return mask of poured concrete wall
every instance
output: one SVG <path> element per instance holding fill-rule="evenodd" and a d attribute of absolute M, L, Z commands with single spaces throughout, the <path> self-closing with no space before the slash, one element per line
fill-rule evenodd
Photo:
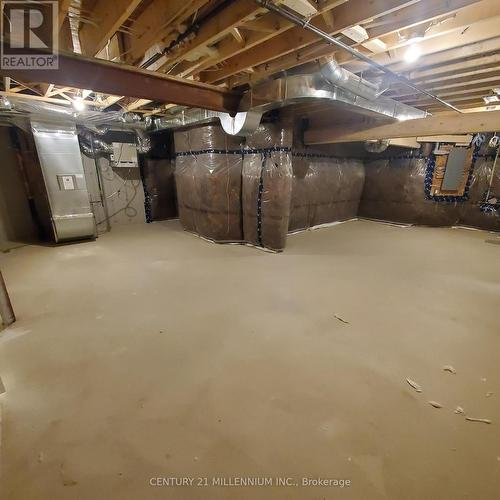
<path fill-rule="evenodd" d="M 31 214 L 28 198 L 28 194 L 26 185 L 16 153 L 11 141 L 9 128 L 1 126 L 0 129 L 0 149 L 1 153 L 0 180 L 0 244 L 7 242 L 31 242 L 38 240 L 38 231 Z"/>
<path fill-rule="evenodd" d="M 97 165 L 100 170 L 102 185 L 102 191 L 105 207 L 103 206 L 95 160 L 82 154 L 84 169 L 90 198 L 99 234 L 106 230 L 108 219 L 111 226 L 118 225 L 125 225 L 141 223 L 146 223 L 144 203 L 144 191 L 139 167 L 113 167 L 107 158 L 102 157 L 97 159 Z"/>

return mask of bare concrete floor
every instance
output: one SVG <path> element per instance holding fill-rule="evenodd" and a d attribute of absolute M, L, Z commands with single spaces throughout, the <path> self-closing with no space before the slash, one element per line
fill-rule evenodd
<path fill-rule="evenodd" d="M 1 498 L 6 500 L 113 499 L 314 499 L 399 500 L 456 499 L 491 500 L 500 496 L 500 248 L 489 233 L 463 230 L 395 227 L 366 221 L 358 221 L 289 237 L 287 252 L 275 255 L 240 246 L 216 246 L 183 232 L 176 221 L 116 230 L 96 241 L 53 248 L 23 247 L 1 257 L 0 263 L 20 321 L 0 334 L 0 373 L 7 391 L 3 397 Z M 300 486 L 251 488 L 199 486 L 175 488 L 150 486 L 150 478 L 228 478 L 241 476 L 290 478 Z M 351 487 L 301 487 L 302 477 L 350 479 Z M 492 419 L 492 425 L 470 422 L 453 411 L 459 404 L 469 416 Z M 405 382 L 408 376 L 424 388 L 420 395 Z M 454 365 L 456 375 L 443 371 L 443 365 Z M 444 408 L 432 408 L 426 401 L 437 400 Z"/>

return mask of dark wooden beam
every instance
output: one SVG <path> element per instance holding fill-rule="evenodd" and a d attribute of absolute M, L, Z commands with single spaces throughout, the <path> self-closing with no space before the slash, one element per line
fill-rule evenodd
<path fill-rule="evenodd" d="M 232 112 L 236 111 L 240 100 L 240 95 L 217 86 L 186 80 L 133 67 L 112 62 L 65 53 L 59 53 L 59 69 L 39 69 L 35 70 L 17 69 L 0 69 L 0 76 L 8 77 L 25 82 L 42 82 L 84 89 L 91 89 L 98 92 L 110 94 L 127 96 L 180 105 L 203 108 L 217 111 Z"/>

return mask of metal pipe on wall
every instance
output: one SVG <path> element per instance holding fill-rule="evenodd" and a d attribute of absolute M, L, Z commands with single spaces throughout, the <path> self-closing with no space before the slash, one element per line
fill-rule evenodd
<path fill-rule="evenodd" d="M 8 326 L 16 321 L 16 318 L 12 306 L 3 277 L 0 270 L 0 316 L 4 324 Z"/>
<path fill-rule="evenodd" d="M 305 29 L 314 33 L 328 42 L 341 48 L 357 58 L 388 75 L 412 89 L 429 97 L 447 107 L 461 114 L 463 112 L 454 106 L 428 91 L 415 85 L 404 76 L 394 72 L 385 66 L 374 61 L 362 53 L 325 32 L 310 23 L 309 20 L 288 10 L 276 5 L 270 0 L 254 0 L 261 6 L 287 19 L 293 23 Z"/>

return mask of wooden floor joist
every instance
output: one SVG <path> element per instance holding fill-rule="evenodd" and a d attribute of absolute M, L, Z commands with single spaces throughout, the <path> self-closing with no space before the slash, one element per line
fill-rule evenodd
<path fill-rule="evenodd" d="M 418 119 L 375 126 L 355 128 L 348 128 L 344 125 L 340 124 L 329 127 L 313 128 L 305 132 L 305 144 L 320 144 L 377 140 L 404 137 L 411 137 L 450 134 L 463 134 L 477 132 L 484 132 L 500 130 L 500 111 L 486 111 L 486 112 L 455 114 L 443 114 L 422 119 Z"/>

